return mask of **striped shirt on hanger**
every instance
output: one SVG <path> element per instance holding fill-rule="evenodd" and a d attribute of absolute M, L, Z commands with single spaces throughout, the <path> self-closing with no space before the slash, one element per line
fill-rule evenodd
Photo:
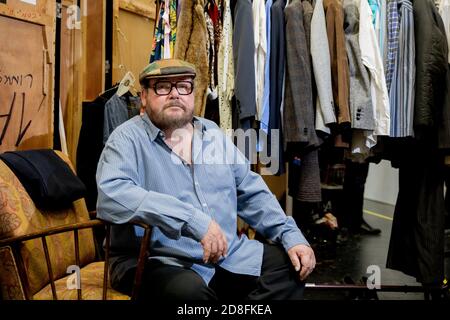
<path fill-rule="evenodd" d="M 414 24 L 413 6 L 410 0 L 399 0 L 398 2 L 401 6 L 399 11 L 400 23 L 399 28 L 398 47 L 395 66 L 393 74 L 390 93 L 391 115 L 391 137 L 402 137 L 413 136 L 414 103 L 415 99 L 415 72 L 416 68 L 415 61 L 415 47 Z"/>

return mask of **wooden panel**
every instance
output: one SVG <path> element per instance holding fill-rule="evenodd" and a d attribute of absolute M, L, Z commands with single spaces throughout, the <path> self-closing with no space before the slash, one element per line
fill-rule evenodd
<path fill-rule="evenodd" d="M 51 64 L 53 56 L 53 47 L 48 45 L 53 36 L 52 28 L 11 18 L 4 16 L 0 16 L 0 41 L 1 45 L 0 58 L 0 152 L 11 150 L 41 148 L 53 148 L 53 68 Z"/>
<path fill-rule="evenodd" d="M 87 13 L 83 18 L 83 42 L 85 47 L 83 59 L 85 72 L 84 75 L 84 95 L 83 99 L 89 101 L 93 100 L 103 91 L 105 82 L 105 32 L 106 28 L 105 23 L 106 4 L 105 0 L 86 1 L 82 2 L 83 10 Z"/>
<path fill-rule="evenodd" d="M 120 9 L 122 9 L 151 19 L 155 19 L 156 11 L 155 7 L 155 2 L 150 1 L 146 0 L 120 0 L 119 5 Z"/>
<path fill-rule="evenodd" d="M 0 2 L 0 15 L 7 16 L 26 21 L 49 26 L 54 23 L 55 9 L 55 1 L 47 0 L 36 0 L 36 5 L 17 0 L 7 0 L 6 4 Z"/>
<path fill-rule="evenodd" d="M 114 5 L 114 27 L 113 50 L 113 83 L 120 82 L 127 71 L 131 71 L 137 79 L 140 72 L 149 62 L 149 58 L 151 53 L 154 25 L 155 23 L 153 17 L 151 20 L 148 16 L 154 16 L 155 10 L 155 2 L 150 0 L 144 1 L 133 1 L 134 7 L 129 6 L 126 10 L 120 8 L 125 6 L 127 2 L 115 0 Z M 146 11 L 142 8 L 147 8 Z M 131 10 L 137 10 L 134 12 Z"/>
<path fill-rule="evenodd" d="M 76 5 L 77 1 L 66 1 L 63 2 L 62 10 L 61 31 L 61 46 L 60 51 L 61 55 L 60 74 L 60 94 L 62 111 L 67 147 L 68 156 L 76 167 L 76 151 L 81 124 L 81 116 L 82 86 L 82 47 L 81 26 L 75 22 L 81 22 L 81 12 L 79 17 L 77 16 Z"/>

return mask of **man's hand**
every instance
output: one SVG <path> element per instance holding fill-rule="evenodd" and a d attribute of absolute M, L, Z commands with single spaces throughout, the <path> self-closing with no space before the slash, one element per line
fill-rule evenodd
<path fill-rule="evenodd" d="M 204 253 L 203 257 L 203 261 L 206 263 L 210 262 L 215 263 L 219 260 L 221 256 L 226 256 L 228 248 L 227 241 L 225 235 L 218 224 L 212 219 L 207 231 L 207 232 L 203 238 L 200 242 L 203 247 Z"/>
<path fill-rule="evenodd" d="M 304 245 L 296 245 L 288 250 L 288 254 L 293 265 L 296 271 L 300 271 L 300 280 L 303 281 L 308 277 L 315 267 L 316 261 L 315 257 L 314 252 L 310 246 Z"/>

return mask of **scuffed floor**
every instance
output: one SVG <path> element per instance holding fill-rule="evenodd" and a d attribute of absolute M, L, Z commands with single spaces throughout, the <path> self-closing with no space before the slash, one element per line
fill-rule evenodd
<path fill-rule="evenodd" d="M 385 267 L 391 231 L 393 207 L 372 201 L 366 201 L 364 218 L 371 226 L 382 229 L 381 235 L 356 235 L 345 237 L 336 237 L 336 241 L 333 241 L 333 233 L 312 239 L 308 238 L 314 247 L 318 263 L 315 270 L 308 279 L 307 284 L 333 284 L 348 283 L 352 280 L 356 283 L 361 283 L 363 277 L 368 277 L 372 274 L 367 272 L 367 267 L 376 265 L 381 269 L 381 285 L 404 285 L 421 286 L 413 278 L 402 273 Z M 377 298 L 381 300 L 424 300 L 424 293 L 380 292 L 372 293 L 368 296 L 357 295 L 353 292 L 338 290 L 323 290 L 308 288 L 305 291 L 305 299 L 314 300 L 372 299 Z M 450 276 L 449 267 L 450 263 L 446 263 L 447 276 Z"/>

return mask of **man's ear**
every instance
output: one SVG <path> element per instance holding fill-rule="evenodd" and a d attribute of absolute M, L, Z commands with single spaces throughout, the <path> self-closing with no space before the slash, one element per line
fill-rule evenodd
<path fill-rule="evenodd" d="M 146 107 L 146 105 L 147 97 L 148 93 L 146 88 L 142 87 L 141 90 L 140 96 L 141 100 L 141 105 L 142 107 Z"/>

